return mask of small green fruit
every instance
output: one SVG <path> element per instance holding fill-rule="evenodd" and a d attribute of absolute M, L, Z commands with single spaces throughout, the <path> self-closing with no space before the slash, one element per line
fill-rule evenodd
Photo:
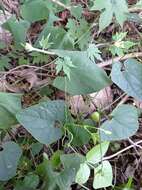
<path fill-rule="evenodd" d="M 91 119 L 96 122 L 99 122 L 100 120 L 100 113 L 96 111 L 97 112 L 93 112 L 91 115 Z"/>

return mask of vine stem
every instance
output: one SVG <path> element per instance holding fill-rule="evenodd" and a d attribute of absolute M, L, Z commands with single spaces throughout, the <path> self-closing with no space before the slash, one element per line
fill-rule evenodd
<path fill-rule="evenodd" d="M 45 54 L 50 55 L 58 55 L 54 52 L 46 50 L 33 47 L 31 44 L 27 43 L 26 44 L 25 49 L 30 52 L 34 52 L 33 51 Z"/>
<path fill-rule="evenodd" d="M 91 190 L 85 186 L 81 184 L 78 184 L 86 190 Z"/>
<path fill-rule="evenodd" d="M 116 153 L 109 156 L 104 157 L 102 160 L 105 161 L 103 160 L 108 160 L 113 158 L 126 151 L 130 149 L 135 147 L 136 146 L 137 146 L 142 143 L 142 140 L 139 141 L 121 150 Z"/>
<path fill-rule="evenodd" d="M 136 52 L 128 54 L 127 54 L 122 57 L 116 57 L 112 59 L 110 59 L 106 61 L 98 63 L 98 66 L 101 67 L 105 67 L 110 65 L 114 62 L 120 61 L 121 60 L 125 60 L 131 58 L 133 58 L 142 57 L 142 52 Z"/>
<path fill-rule="evenodd" d="M 110 59 L 106 61 L 98 63 L 98 66 L 101 67 L 105 67 L 111 65 L 112 65 L 113 62 L 116 62 L 121 60 L 125 60 L 131 58 L 133 58 L 142 57 L 142 52 L 135 52 L 127 54 L 122 57 L 123 56 L 119 56 L 112 59 Z M 51 50 L 52 51 L 43 50 L 45 49 L 40 49 L 32 47 L 32 45 L 28 44 L 27 45 L 27 46 L 31 46 L 27 48 L 32 48 L 28 50 L 33 51 L 34 51 L 50 55 L 57 55 L 57 53 L 55 53 L 55 52 Z M 26 47 L 25 49 L 27 49 Z"/>

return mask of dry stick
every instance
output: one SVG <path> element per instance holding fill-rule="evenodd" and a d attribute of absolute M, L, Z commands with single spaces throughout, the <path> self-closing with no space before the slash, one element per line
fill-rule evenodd
<path fill-rule="evenodd" d="M 142 8 L 134 7 L 130 8 L 129 7 L 129 12 L 141 12 L 142 10 Z"/>
<path fill-rule="evenodd" d="M 118 103 L 118 107 L 119 106 L 123 104 L 128 100 L 129 96 L 128 95 L 124 95 L 126 96 L 122 98 L 122 100 Z"/>
<path fill-rule="evenodd" d="M 127 59 L 132 58 L 142 57 L 142 52 L 133 52 L 135 53 L 126 54 L 125 56 L 121 57 L 115 57 L 114 59 L 110 59 L 106 61 L 98 63 L 98 66 L 101 67 L 105 67 L 110 65 L 114 62 L 117 62 L 118 61 Z"/>
<path fill-rule="evenodd" d="M 61 7 L 63 7 L 65 9 L 70 10 L 72 8 L 68 6 L 67 6 L 61 2 L 57 0 L 50 0 L 54 3 L 55 3 Z"/>
<path fill-rule="evenodd" d="M 121 154 L 126 151 L 136 146 L 137 146 L 142 143 L 142 140 L 141 140 L 137 142 L 132 145 L 129 146 L 121 150 L 116 153 L 109 156 L 104 157 L 102 160 L 105 161 L 103 160 L 108 160 L 113 158 L 119 155 L 120 154 Z"/>
<path fill-rule="evenodd" d="M 141 155 L 140 154 L 137 149 L 137 147 L 141 149 L 142 149 L 142 147 L 140 145 L 136 145 L 135 142 L 133 142 L 129 137 L 128 140 L 130 143 L 130 144 L 134 145 L 135 153 L 136 151 L 137 155 Z"/>

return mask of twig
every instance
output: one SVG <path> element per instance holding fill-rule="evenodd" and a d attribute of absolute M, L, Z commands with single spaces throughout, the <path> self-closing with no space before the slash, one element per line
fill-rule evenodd
<path fill-rule="evenodd" d="M 84 184 L 78 184 L 86 190 L 90 190 L 90 189 L 83 185 Z"/>
<path fill-rule="evenodd" d="M 110 65 L 114 62 L 120 61 L 121 60 L 125 60 L 131 58 L 133 58 L 142 57 L 142 52 L 136 52 L 128 54 L 127 54 L 122 57 L 115 57 L 114 59 L 110 59 L 106 61 L 98 63 L 98 66 L 101 67 L 105 67 Z"/>
<path fill-rule="evenodd" d="M 61 2 L 57 0 L 50 0 L 54 3 L 55 3 L 61 7 L 63 7 L 65 9 L 70 10 L 72 8 L 68 6 L 67 6 Z"/>
<path fill-rule="evenodd" d="M 113 158 L 119 155 L 120 154 L 121 154 L 126 151 L 136 146 L 137 146 L 142 143 L 142 140 L 141 140 L 137 142 L 132 145 L 129 146 L 121 150 L 116 153 L 109 156 L 104 157 L 103 160 L 104 162 L 104 160 L 108 160 Z"/>
<path fill-rule="evenodd" d="M 115 100 L 113 102 L 102 109 L 101 112 L 103 112 L 107 109 L 108 109 L 116 103 L 122 98 L 125 98 L 123 97 L 127 94 L 125 93 L 124 93 L 121 95 Z"/>
<path fill-rule="evenodd" d="M 119 106 L 123 104 L 128 100 L 129 96 L 127 94 L 126 96 L 122 98 L 122 100 L 118 103 L 118 107 Z"/>
<path fill-rule="evenodd" d="M 129 7 L 129 12 L 141 12 L 142 10 L 142 8 L 135 7 L 131 7 L 130 9 Z"/>
<path fill-rule="evenodd" d="M 135 145 L 135 141 L 134 143 L 129 137 L 128 140 L 130 143 L 130 144 L 134 145 L 134 149 L 137 155 L 141 155 L 140 154 L 137 149 L 136 147 L 141 146 L 139 145 Z"/>
<path fill-rule="evenodd" d="M 138 145 L 133 141 L 129 138 L 128 137 L 129 142 L 139 148 L 142 149 L 142 146 L 140 145 Z"/>

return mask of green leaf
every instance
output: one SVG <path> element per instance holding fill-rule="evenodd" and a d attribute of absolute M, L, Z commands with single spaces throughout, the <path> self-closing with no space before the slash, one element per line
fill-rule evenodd
<path fill-rule="evenodd" d="M 102 61 L 101 55 L 101 51 L 97 48 L 95 44 L 90 44 L 88 49 L 87 50 L 88 57 L 93 61 L 96 59 Z"/>
<path fill-rule="evenodd" d="M 75 6 L 71 7 L 71 14 L 78 19 L 80 19 L 82 15 L 83 9 L 81 5 L 77 5 L 79 6 Z"/>
<path fill-rule="evenodd" d="M 108 5 L 106 4 L 110 2 L 106 0 L 107 1 L 101 0 L 95 0 L 94 3 L 93 8 L 92 6 L 91 10 L 100 10 L 100 11 L 106 7 Z M 110 5 L 110 4 L 109 3 L 109 5 Z"/>
<path fill-rule="evenodd" d="M 82 125 L 82 127 L 74 124 L 70 124 L 66 125 L 66 126 L 70 133 L 67 135 L 71 135 L 72 133 L 73 138 L 71 142 L 72 145 L 77 146 L 82 146 L 88 143 L 90 139 L 90 135 L 83 127 Z"/>
<path fill-rule="evenodd" d="M 7 142 L 2 145 L 3 150 L 1 151 L 0 152 L 0 181 L 6 181 L 15 176 L 16 175 L 16 171 L 19 159 L 20 159 L 22 152 L 20 148 L 16 143 L 12 142 Z"/>
<path fill-rule="evenodd" d="M 70 190 L 70 187 L 74 181 L 75 175 L 75 169 L 73 168 L 69 168 L 71 169 L 65 169 L 61 172 L 60 173 L 57 177 L 56 180 L 56 182 L 60 190 Z"/>
<path fill-rule="evenodd" d="M 65 155 L 65 154 L 60 156 L 60 159 L 63 165 L 63 170 L 59 173 L 53 171 L 52 165 L 49 160 L 44 160 L 44 162 L 37 167 L 37 172 L 44 180 L 45 178 L 46 185 L 45 189 L 52 190 L 58 189 L 59 190 L 69 190 L 70 188 L 70 187 L 75 180 L 75 177 L 81 163 L 82 163 L 86 160 L 85 159 L 82 155 L 78 154 L 69 154 Z"/>
<path fill-rule="evenodd" d="M 76 38 L 76 33 L 77 29 L 75 28 L 77 28 L 77 24 L 76 20 L 72 19 L 68 19 L 68 21 L 66 27 L 68 29 L 68 33 L 73 40 L 74 42 L 75 40 L 77 37 Z"/>
<path fill-rule="evenodd" d="M 80 165 L 80 168 L 77 173 L 76 177 L 75 182 L 79 184 L 83 184 L 86 183 L 89 178 L 90 174 L 90 170 L 89 166 L 85 163 L 84 163 Z"/>
<path fill-rule="evenodd" d="M 135 7 L 138 8 L 142 8 L 142 0 L 140 0 L 136 3 Z"/>
<path fill-rule="evenodd" d="M 41 164 L 37 166 L 36 171 L 37 174 L 42 177 L 42 178 L 45 182 L 44 189 L 46 190 L 46 189 L 50 190 L 54 190 L 57 188 L 56 179 L 57 175 L 58 177 L 58 173 L 53 171 L 52 165 L 51 164 L 49 160 L 44 160 Z"/>
<path fill-rule="evenodd" d="M 48 23 L 47 23 L 44 28 L 42 32 L 40 34 L 38 38 L 35 43 L 36 48 L 37 47 L 40 47 L 40 40 L 41 42 L 43 35 L 46 38 L 50 33 L 50 40 L 52 43 L 50 47 L 52 49 L 72 49 L 73 47 L 73 46 L 72 42 L 67 34 L 67 33 L 63 28 L 57 27 L 53 27 L 50 25 L 49 27 Z"/>
<path fill-rule="evenodd" d="M 30 25 L 28 21 L 23 20 L 19 19 L 21 20 L 17 20 L 15 16 L 13 16 L 5 22 L 5 23 L 1 26 L 7 30 L 9 30 L 12 34 L 14 38 L 14 41 L 15 45 L 17 48 L 22 47 L 21 44 L 24 44 L 26 39 L 26 34 L 28 29 Z"/>
<path fill-rule="evenodd" d="M 142 64 L 139 62 L 133 59 L 129 59 L 124 62 L 125 63 L 117 62 L 114 64 L 113 65 L 111 75 L 112 81 L 124 91 L 130 96 L 131 96 L 141 101 L 142 99 L 142 89 L 141 85 L 142 79 Z"/>
<path fill-rule="evenodd" d="M 114 41 L 114 44 L 112 46 L 111 45 L 109 49 L 113 55 L 124 56 L 125 52 L 129 52 L 127 51 L 132 47 L 136 45 L 137 44 L 131 41 L 125 40 L 127 41 L 123 40 L 126 36 L 127 34 L 127 32 L 120 32 L 122 33 L 117 33 L 112 37 Z"/>
<path fill-rule="evenodd" d="M 112 39 L 115 41 L 119 41 L 119 42 L 123 40 L 127 35 L 127 32 L 122 32 L 118 33 L 118 31 L 116 34 L 112 36 Z"/>
<path fill-rule="evenodd" d="M 42 0 L 32 0 L 25 2 L 21 7 L 21 15 L 24 19 L 30 21 L 28 22 L 33 22 L 43 20 L 48 18 L 48 14 L 49 12 L 48 7 L 48 3 L 46 1 Z"/>
<path fill-rule="evenodd" d="M 25 188 L 25 189 L 29 189 L 28 188 L 32 190 L 35 190 L 39 183 L 39 179 L 38 175 L 33 174 L 31 173 L 30 175 L 30 173 L 26 176 L 25 176 L 24 180 L 23 180 Z"/>
<path fill-rule="evenodd" d="M 139 127 L 138 120 L 138 114 L 137 110 L 134 106 L 130 105 L 121 105 L 114 109 L 110 116 L 112 117 L 112 119 L 107 121 L 102 124 L 101 129 L 103 129 L 111 132 L 109 133 L 111 134 L 106 134 L 104 131 L 100 130 L 100 135 L 102 140 L 110 141 L 113 140 L 118 140 L 125 139 L 135 134 Z"/>
<path fill-rule="evenodd" d="M 50 46 L 54 43 L 50 42 L 50 35 L 52 34 L 49 34 L 46 38 L 43 36 L 40 42 L 39 42 L 42 49 L 46 49 L 50 48 Z"/>
<path fill-rule="evenodd" d="M 0 49 L 5 49 L 6 47 L 6 46 L 5 42 L 1 41 L 0 42 Z"/>
<path fill-rule="evenodd" d="M 109 142 L 104 142 L 102 143 L 98 145 L 97 145 L 88 152 L 86 156 L 88 162 L 95 164 L 101 161 L 103 157 L 106 153 L 109 147 Z"/>
<path fill-rule="evenodd" d="M 89 23 L 88 25 L 88 22 L 84 19 L 80 19 L 78 27 L 76 27 L 76 36 L 78 40 L 79 48 L 82 50 L 86 50 L 86 47 L 87 49 L 89 43 L 91 39 L 91 27 Z"/>
<path fill-rule="evenodd" d="M 138 24 L 141 24 L 142 23 L 142 19 L 140 15 L 136 13 L 127 13 L 127 21 L 134 22 Z"/>
<path fill-rule="evenodd" d="M 21 104 L 21 96 L 20 94 L 16 94 L 0 92 L 0 129 L 6 129 L 18 123 L 16 119 L 16 115 L 18 111 L 19 112 L 22 109 Z"/>
<path fill-rule="evenodd" d="M 70 51 L 55 51 L 57 52 L 59 56 L 69 56 L 72 61 L 72 64 L 76 66 L 75 67 L 71 67 L 70 70 L 70 80 L 66 77 L 57 77 L 54 81 L 53 85 L 57 88 L 66 92 L 72 95 L 83 95 L 88 94 L 99 91 L 100 90 L 112 83 L 111 82 L 109 78 L 108 78 L 105 72 L 94 63 L 92 63 L 90 59 L 87 57 L 87 53 L 86 52 Z"/>
<path fill-rule="evenodd" d="M 79 169 L 80 165 L 80 164 L 85 162 L 85 157 L 80 154 L 74 153 L 72 154 L 64 154 L 60 156 L 61 161 L 64 167 L 65 168 L 69 168 L 67 169 L 71 168 L 75 168 L 76 173 Z"/>
<path fill-rule="evenodd" d="M 5 71 L 5 68 L 7 68 L 11 65 L 9 63 L 10 59 L 7 57 L 9 56 L 1 56 L 0 59 L 0 71 Z"/>
<path fill-rule="evenodd" d="M 69 19 L 67 24 L 66 26 L 68 30 L 68 36 L 72 39 L 73 43 L 78 44 L 80 49 L 82 50 L 86 49 L 91 38 L 91 35 L 90 26 L 85 19 L 81 19 L 78 21 L 77 21 L 73 19 Z"/>
<path fill-rule="evenodd" d="M 96 169 L 95 167 L 94 174 L 93 188 L 95 189 L 104 188 L 110 186 L 112 186 L 112 182 L 113 178 L 112 168 L 109 162 L 107 161 L 103 161 Z"/>
<path fill-rule="evenodd" d="M 60 190 L 69 190 L 71 185 L 72 185 L 74 181 L 75 183 L 75 177 L 78 170 L 80 166 L 80 164 L 84 162 L 85 161 L 85 157 L 81 156 L 83 155 L 77 154 L 67 154 L 65 155 L 66 154 L 62 155 L 61 154 L 60 158 L 63 165 L 64 169 L 57 177 L 57 180 L 56 180 L 58 187 L 59 185 Z"/>
<path fill-rule="evenodd" d="M 37 156 L 35 155 L 39 154 L 43 147 L 43 144 L 42 144 L 38 142 L 34 143 L 31 145 L 31 154 L 32 152 L 33 156 Z"/>
<path fill-rule="evenodd" d="M 108 27 L 110 23 L 111 23 L 113 15 L 112 8 L 111 4 L 109 7 L 108 5 L 108 9 L 107 9 L 100 15 L 99 24 L 99 30 L 101 31 L 107 27 L 107 25 Z"/>
<path fill-rule="evenodd" d="M 55 9 L 59 12 L 65 10 L 65 8 L 53 2 L 52 2 L 55 7 L 58 7 Z M 66 7 L 70 7 L 71 5 L 71 1 L 69 0 L 60 0 L 60 2 L 64 4 Z M 49 0 L 48 0 L 49 2 L 51 1 Z"/>
<path fill-rule="evenodd" d="M 106 1 L 100 0 L 95 0 L 93 7 L 90 9 L 95 10 L 99 10 L 99 11 L 103 10 L 103 11 L 100 16 L 99 24 L 100 30 L 101 31 L 111 23 L 113 16 L 114 15 L 115 15 L 117 22 L 122 26 L 124 22 L 127 18 L 126 12 L 127 14 L 128 12 L 128 6 L 126 2 L 126 0 L 118 0 L 120 1 L 114 0 L 104 0 Z"/>
<path fill-rule="evenodd" d="M 56 62 L 55 61 L 56 67 L 56 71 L 57 75 L 62 69 L 67 76 L 70 81 L 70 69 L 71 67 L 75 67 L 76 66 L 72 64 L 72 60 L 70 59 L 71 58 L 66 56 L 62 58 L 58 58 Z"/>
<path fill-rule="evenodd" d="M 58 140 L 62 137 L 62 131 L 60 127 L 59 126 L 55 126 L 55 124 L 58 125 L 61 121 L 61 123 L 64 122 L 65 116 L 65 106 L 64 101 L 56 100 L 58 101 L 51 101 L 43 102 L 37 105 L 33 106 L 30 107 L 22 111 L 17 114 L 17 119 L 33 136 L 35 138 L 40 142 L 44 144 L 50 144 L 57 141 Z"/>
<path fill-rule="evenodd" d="M 24 189 L 29 190 L 35 190 L 39 183 L 39 179 L 38 175 L 32 174 L 34 173 L 29 173 L 29 174 L 25 176 L 24 180 L 17 180 L 16 185 L 14 189 L 15 190 L 26 190 Z"/>
<path fill-rule="evenodd" d="M 128 10 L 128 6 L 126 0 L 122 0 L 116 1 L 118 0 L 113 0 L 113 8 L 116 19 L 118 23 L 122 26 L 124 22 L 127 18 L 127 17 L 126 13 L 130 12 Z"/>
<path fill-rule="evenodd" d="M 60 157 L 63 153 L 64 152 L 60 150 L 56 150 L 58 151 L 55 151 L 51 157 L 50 161 L 51 160 L 52 167 L 55 168 L 59 166 L 61 162 Z"/>

